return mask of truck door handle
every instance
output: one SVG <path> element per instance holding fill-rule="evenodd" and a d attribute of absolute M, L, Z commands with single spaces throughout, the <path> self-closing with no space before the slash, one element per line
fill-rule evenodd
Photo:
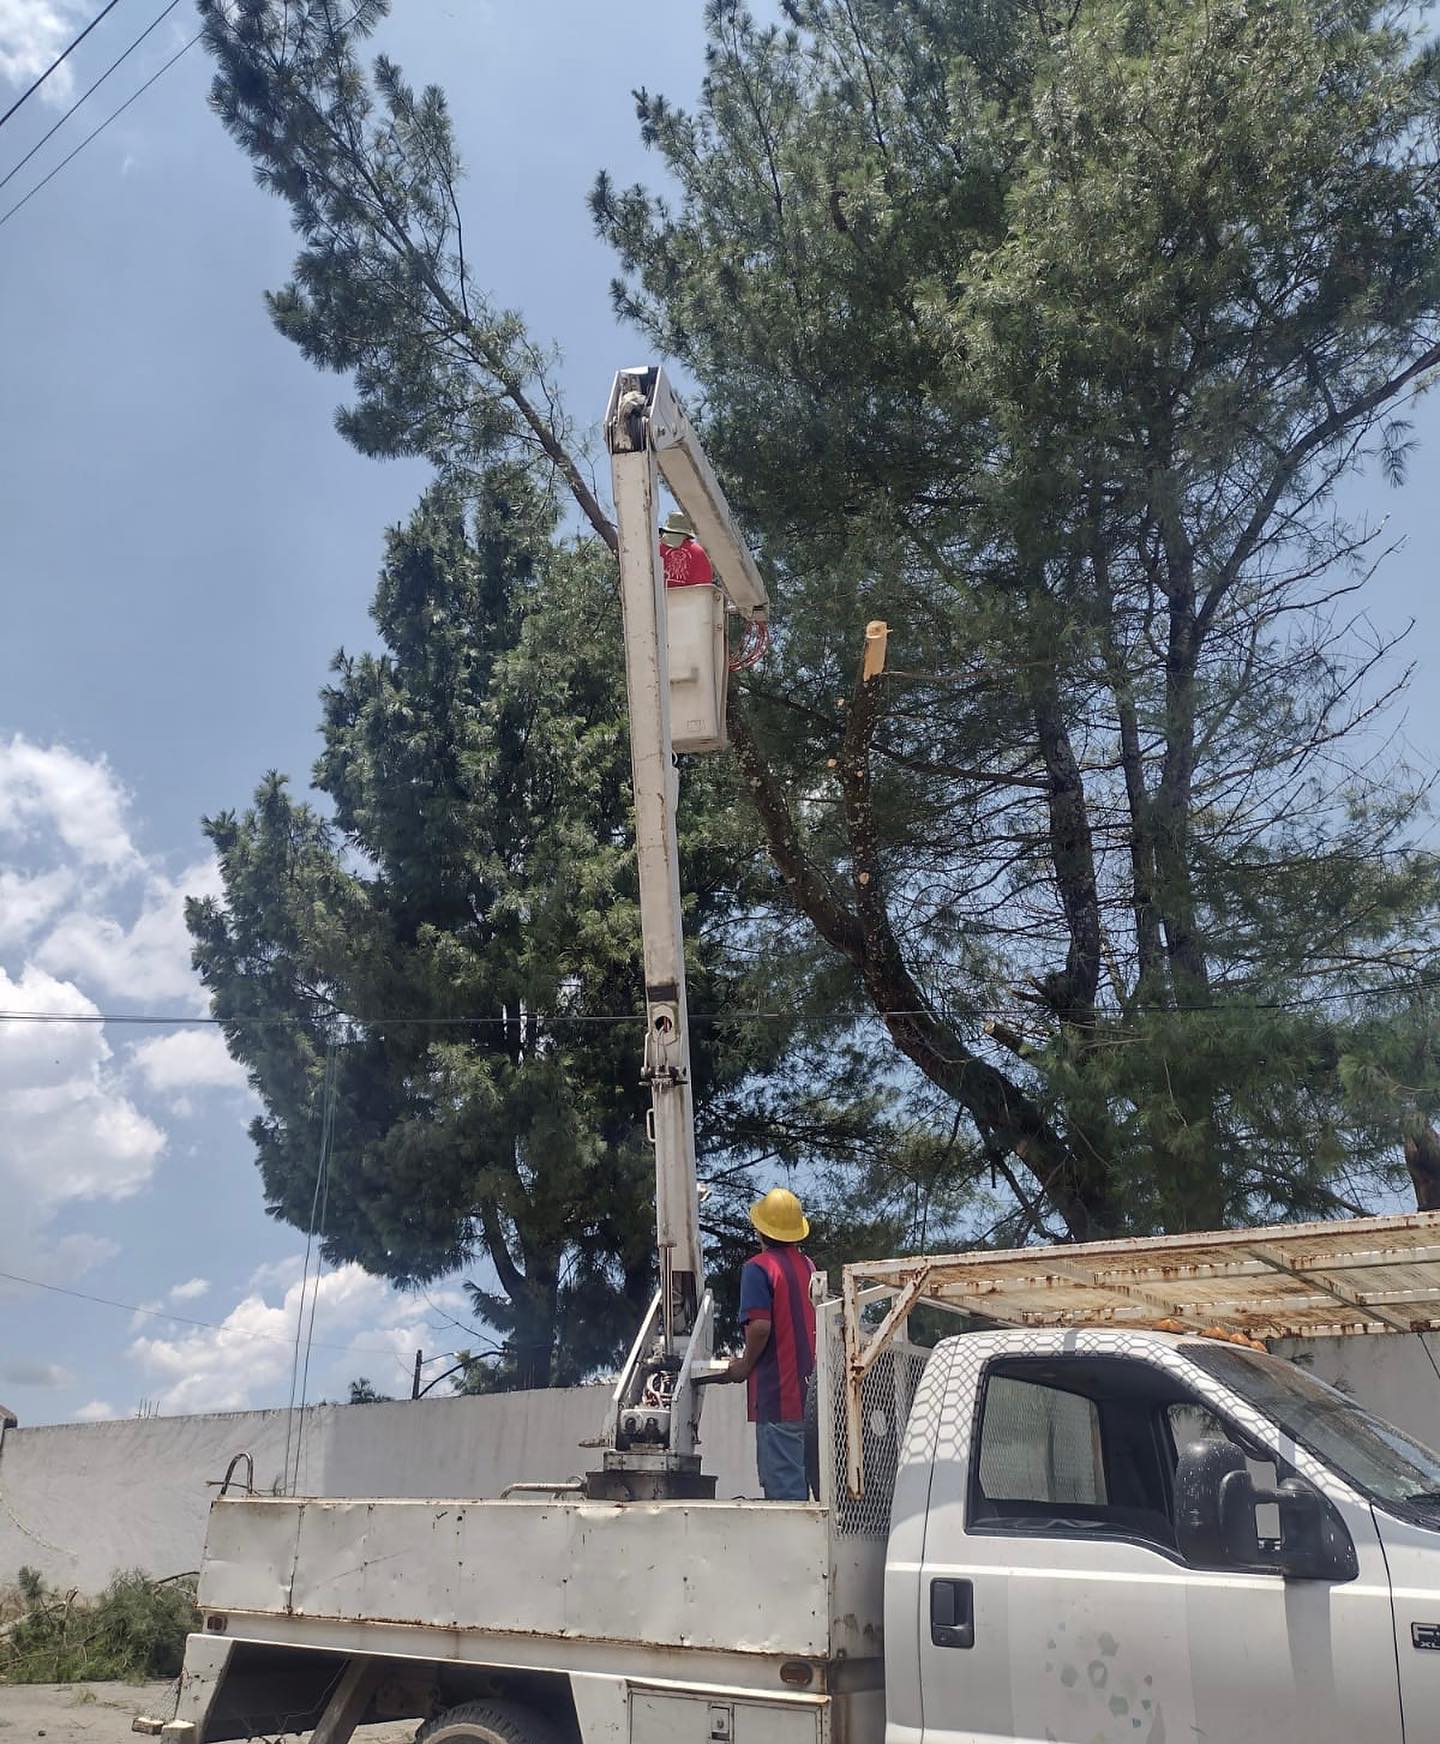
<path fill-rule="evenodd" d="M 969 1579 L 932 1579 L 930 1586 L 930 1619 L 932 1644 L 946 1648 L 972 1648 L 974 1644 L 973 1584 Z"/>

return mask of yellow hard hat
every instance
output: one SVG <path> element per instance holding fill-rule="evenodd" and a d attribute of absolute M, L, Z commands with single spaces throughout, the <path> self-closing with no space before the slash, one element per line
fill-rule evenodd
<path fill-rule="evenodd" d="M 805 1240 L 810 1232 L 810 1224 L 796 1195 L 787 1188 L 773 1188 L 749 1209 L 750 1220 L 759 1233 L 774 1241 L 793 1243 Z"/>

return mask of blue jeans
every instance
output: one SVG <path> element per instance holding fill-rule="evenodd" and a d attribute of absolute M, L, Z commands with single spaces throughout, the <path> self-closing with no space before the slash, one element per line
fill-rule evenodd
<path fill-rule="evenodd" d="M 801 1422 L 756 1422 L 756 1450 L 758 1474 L 765 1499 L 773 1501 L 807 1501 L 809 1497 L 805 1466 L 805 1425 Z"/>

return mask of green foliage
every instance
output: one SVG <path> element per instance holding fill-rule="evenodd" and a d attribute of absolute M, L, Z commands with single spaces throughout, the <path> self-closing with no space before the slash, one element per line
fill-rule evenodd
<path fill-rule="evenodd" d="M 484 1373 L 485 1386 L 573 1382 L 614 1359 L 653 1288 L 652 1164 L 638 1067 L 639 937 L 618 611 L 603 552 L 554 541 L 545 503 L 511 472 L 493 474 L 471 504 L 438 487 L 391 540 L 373 611 L 386 653 L 336 657 L 315 781 L 334 806 L 329 819 L 291 798 L 278 776 L 264 782 L 250 811 L 207 821 L 224 879 L 224 899 L 190 904 L 196 962 L 235 1055 L 247 1064 L 266 1108 L 251 1126 L 271 1212 L 304 1229 L 314 1213 L 327 1110 L 332 1138 L 322 1205 L 324 1254 L 414 1285 L 481 1261 L 495 1281 L 471 1287 L 476 1312 L 505 1336 L 504 1362 Z M 814 1160 L 769 1112 L 783 1103 L 774 1075 L 787 1060 L 809 1088 L 784 1106 L 821 1153 L 868 1139 L 885 1097 L 853 1087 L 854 1063 L 806 1053 L 784 1022 L 706 1025 L 697 1037 L 694 1064 L 699 1126 L 708 1164 L 743 1193 L 752 1146 L 790 1163 Z M 747 1010 L 767 989 L 730 945 L 754 895 L 757 839 L 723 769 L 697 768 L 685 782 L 681 819 L 692 1001 L 697 1011 Z M 834 1115 L 841 1087 L 852 1108 Z"/>
<path fill-rule="evenodd" d="M 1405 679 L 1362 616 L 1376 533 L 1339 515 L 1337 487 L 1362 464 L 1404 478 L 1408 403 L 1440 365 L 1437 65 L 1418 8 L 1313 0 L 1082 0 L 1077 6 L 978 7 L 960 0 L 786 0 L 784 25 L 763 28 L 734 0 L 709 0 L 707 79 L 693 114 L 642 91 L 637 117 L 668 184 L 664 197 L 598 180 L 591 211 L 621 261 L 615 307 L 700 385 L 707 443 L 765 567 L 778 605 L 773 655 L 735 698 L 737 762 L 686 770 L 686 859 L 697 1010 L 782 1010 L 794 1030 L 719 1025 L 702 1034 L 704 1151 L 722 1191 L 705 1212 L 722 1278 L 749 1244 L 740 1212 L 750 1171 L 801 1167 L 841 1249 L 1172 1228 L 1351 1209 L 1402 1177 L 1397 1147 L 1440 1111 L 1427 987 L 1436 970 L 1437 860 L 1418 850 L 1425 788 L 1388 748 L 1379 716 Z M 476 1300 L 523 1366 L 532 1282 L 578 1362 L 600 1362 L 647 1288 L 648 1188 L 628 1042 L 532 1027 L 535 1012 L 627 1010 L 636 984 L 619 694 L 592 658 L 615 537 L 554 391 L 548 350 L 480 290 L 445 99 L 359 57 L 384 0 L 337 24 L 325 0 L 206 0 L 216 110 L 300 233 L 294 279 L 270 303 L 280 330 L 355 386 L 340 429 L 367 454 L 426 454 L 447 482 L 393 545 L 376 615 L 397 662 L 344 662 L 327 701 L 326 821 L 269 785 L 246 820 L 214 820 L 232 915 L 196 913 L 202 962 L 272 1111 L 256 1128 L 272 1206 L 295 1222 L 309 1216 L 330 1001 L 343 1010 L 492 1019 L 506 1035 L 440 1041 L 395 1023 L 360 1025 L 340 1046 L 340 1129 L 352 1134 L 328 1247 L 406 1279 L 489 1252 L 505 1294 Z M 863 625 L 890 623 L 890 667 L 869 685 L 855 677 Z M 595 537 L 556 546 L 546 507 L 568 494 Z M 306 1014 L 283 1038 L 243 1027 L 276 1005 Z M 474 529 L 455 523 L 455 499 L 486 504 Z"/>
<path fill-rule="evenodd" d="M 350 1381 L 348 1389 L 348 1403 L 352 1405 L 382 1402 L 392 1402 L 392 1396 L 379 1393 L 367 1377 L 360 1377 Z"/>
<path fill-rule="evenodd" d="M 597 184 L 591 208 L 627 268 L 615 304 L 701 381 L 713 455 L 763 541 L 783 604 L 783 668 L 751 689 L 753 729 L 777 792 L 827 780 L 835 805 L 795 841 L 767 832 L 812 922 L 857 960 L 878 1004 L 928 1010 L 929 1028 L 890 1026 L 904 1053 L 964 1110 L 1036 1226 L 1083 1234 L 1336 1210 L 1394 1174 L 1402 1126 L 1438 1103 L 1433 1047 L 1411 1041 L 1416 1070 L 1383 1119 L 1360 1118 L 1336 1060 L 1374 1046 L 1376 994 L 1425 972 L 1435 950 L 1436 860 L 1412 851 L 1423 790 L 1374 730 L 1387 650 L 1341 603 L 1365 582 L 1374 534 L 1337 516 L 1334 487 L 1369 454 L 1403 472 L 1405 401 L 1440 362 L 1435 60 L 1397 9 L 1279 0 L 1091 0 L 1072 9 L 978 9 L 938 0 L 793 3 L 785 28 L 762 28 L 731 0 L 713 0 L 708 77 L 695 113 L 641 92 L 639 121 L 679 198 Z M 860 744 L 841 709 L 866 619 L 889 620 L 894 663 Z"/>
<path fill-rule="evenodd" d="M 90 1601 L 48 1590 L 34 1569 L 22 1569 L 16 1581 L 24 1604 L 23 1614 L 0 1641 L 0 1680 L 16 1683 L 55 1683 L 110 1680 L 138 1682 L 175 1678 L 180 1672 L 186 1636 L 201 1627 L 192 1585 L 182 1581 L 153 1582 L 138 1571 L 116 1574 L 100 1597 Z"/>

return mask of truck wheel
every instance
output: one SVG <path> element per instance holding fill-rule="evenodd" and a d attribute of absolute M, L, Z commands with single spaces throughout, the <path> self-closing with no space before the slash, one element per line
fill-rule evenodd
<path fill-rule="evenodd" d="M 426 1723 L 416 1734 L 415 1744 L 562 1744 L 561 1736 L 550 1721 L 527 1707 L 503 1700 L 461 1703 Z"/>

